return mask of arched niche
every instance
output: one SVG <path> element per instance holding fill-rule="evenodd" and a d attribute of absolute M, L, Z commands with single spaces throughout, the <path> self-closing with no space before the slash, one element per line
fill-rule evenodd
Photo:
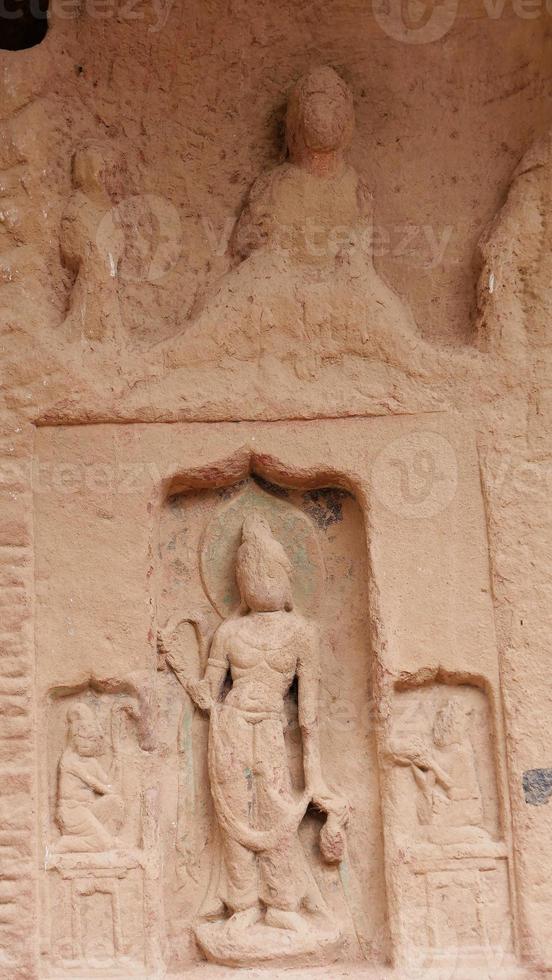
<path fill-rule="evenodd" d="M 157 616 L 160 624 L 182 616 L 179 644 L 182 669 L 197 677 L 204 666 L 210 638 L 224 618 L 234 615 L 240 602 L 233 570 L 243 519 L 254 510 L 264 516 L 291 560 L 294 601 L 299 612 L 316 623 L 320 637 L 321 658 L 320 715 L 321 752 L 326 780 L 351 802 L 352 816 L 347 838 L 348 858 L 338 869 L 325 869 L 316 845 L 322 817 L 309 810 L 300 830 L 301 841 L 317 883 L 347 937 L 344 958 L 350 961 L 384 957 L 388 951 L 380 794 L 375 740 L 371 635 L 368 600 L 368 559 L 364 518 L 350 480 L 329 467 L 325 470 L 285 468 L 273 459 L 242 452 L 218 464 L 189 472 L 175 472 L 165 479 L 157 506 Z M 186 706 L 180 729 L 179 788 L 173 802 L 177 824 L 178 889 L 168 882 L 166 904 L 175 920 L 191 926 L 208 890 L 216 833 L 207 772 L 207 722 L 198 711 L 190 715 Z M 285 743 L 294 786 L 299 791 L 303 783 L 301 737 L 297 717 L 297 692 L 294 684 L 286 699 Z M 180 695 L 175 683 L 171 695 L 177 703 Z"/>

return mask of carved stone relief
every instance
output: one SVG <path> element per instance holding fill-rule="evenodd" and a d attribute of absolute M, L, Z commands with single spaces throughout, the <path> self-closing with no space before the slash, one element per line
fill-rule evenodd
<path fill-rule="evenodd" d="M 73 189 L 62 218 L 60 234 L 61 258 L 74 277 L 67 316 L 63 324 L 68 340 L 89 343 L 101 341 L 108 344 L 122 341 L 122 324 L 117 282 L 117 272 L 121 257 L 121 236 L 118 229 L 110 227 L 105 221 L 113 204 L 113 175 L 122 164 L 113 159 L 112 151 L 105 145 L 91 143 L 77 150 L 72 159 L 72 179 Z M 111 231 L 110 240 L 104 241 L 108 227 Z"/>
<path fill-rule="evenodd" d="M 170 639 L 161 641 L 168 661 L 196 706 L 210 715 L 209 776 L 222 847 L 220 879 L 212 905 L 205 910 L 205 917 L 216 921 L 199 927 L 195 935 L 209 959 L 238 964 L 277 957 L 281 938 L 269 928 L 288 932 L 287 954 L 315 952 L 339 939 L 326 911 L 320 922 L 304 917 L 301 912 L 321 913 L 321 898 L 299 856 L 297 833 L 310 802 L 328 817 L 319 837 L 322 857 L 329 862 L 341 861 L 348 815 L 347 802 L 330 792 L 323 779 L 319 745 L 318 716 L 319 652 L 315 626 L 293 612 L 290 562 L 263 515 L 252 511 L 244 520 L 236 567 L 242 614 L 219 625 L 213 637 L 204 676 L 198 682 L 186 676 L 170 651 Z M 304 791 L 292 794 L 283 734 L 284 698 L 296 677 L 298 684 L 298 716 L 303 745 Z M 222 704 L 218 703 L 229 670 L 233 684 Z M 264 922 L 269 931 L 253 929 L 257 922 Z"/>
<path fill-rule="evenodd" d="M 479 473 L 471 436 L 446 420 L 431 418 L 234 426 L 143 426 L 137 443 L 117 426 L 39 434 L 43 464 L 102 467 L 109 458 L 139 474 L 129 493 L 119 480 L 69 497 L 62 488 L 37 496 L 38 577 L 43 584 L 39 617 L 40 648 L 55 652 L 40 662 L 38 679 L 45 750 L 41 760 L 42 918 L 44 970 L 95 975 L 162 970 L 177 976 L 210 963 L 238 969 L 394 965 L 512 964 L 516 946 L 515 885 L 496 654 L 489 597 Z M 66 561 L 60 565 L 50 531 L 62 506 L 67 523 Z M 472 611 L 459 649 L 453 645 L 466 608 Z M 443 547 L 452 537 L 460 544 L 457 553 Z"/>
<path fill-rule="evenodd" d="M 361 693 L 369 687 L 370 663 L 358 619 L 362 619 L 361 595 L 353 585 L 336 590 L 351 603 L 337 613 L 343 625 L 330 631 L 328 582 L 354 561 L 363 567 L 366 559 L 352 538 L 361 519 L 352 497 L 336 489 L 297 492 L 251 479 L 223 491 L 173 497 L 161 530 L 164 564 L 161 606 L 171 614 L 159 635 L 160 667 L 173 671 L 183 690 L 182 751 L 178 807 L 180 878 L 196 891 L 196 908 L 186 912 L 201 951 L 209 959 L 228 965 L 325 963 L 337 958 L 354 959 L 386 944 L 383 909 L 368 880 L 382 875 L 380 863 L 364 868 L 351 859 L 370 838 L 376 848 L 380 833 L 374 758 L 363 766 L 367 786 L 360 786 L 346 763 L 339 774 L 337 745 L 361 744 L 370 737 L 369 699 Z M 335 661 L 338 649 L 347 662 Z"/>
<path fill-rule="evenodd" d="M 515 956 L 531 975 L 551 969 L 549 864 L 552 726 L 547 698 L 552 524 L 550 502 L 552 209 L 546 17 L 456 18 L 453 44 L 470 23 L 461 73 L 478 97 L 465 100 L 454 68 L 435 55 L 454 35 L 414 48 L 387 34 L 375 5 L 303 5 L 310 41 L 295 37 L 296 5 L 198 4 L 198 17 L 183 17 L 178 4 L 106 4 L 108 22 L 86 1 L 66 17 L 51 1 L 49 34 L 39 51 L 4 52 L 0 82 L 0 297 L 2 437 L 0 704 L 1 806 L 0 979 L 155 976 L 312 967 L 328 976 L 393 968 L 397 977 L 446 965 L 440 976 L 508 972 Z M 500 200 L 504 203 L 481 244 L 477 290 L 471 260 L 475 237 Z"/>
<path fill-rule="evenodd" d="M 388 830 L 404 857 L 400 874 L 405 897 L 402 919 L 405 948 L 418 950 L 419 962 L 431 967 L 440 962 L 453 962 L 467 953 L 475 965 L 505 967 L 512 961 L 513 943 L 510 885 L 511 866 L 508 846 L 504 836 L 493 749 L 492 724 L 487 699 L 481 690 L 467 684 L 437 683 L 396 692 L 387 742 L 387 764 L 391 769 L 392 825 Z"/>
<path fill-rule="evenodd" d="M 418 361 L 416 327 L 410 310 L 379 276 L 373 264 L 373 215 L 370 194 L 346 157 L 354 126 L 353 96 L 349 88 L 331 67 L 321 67 L 300 78 L 290 94 L 286 118 L 286 141 L 288 160 L 256 180 L 230 239 L 230 251 L 236 266 L 197 304 L 193 321 L 180 336 L 162 346 L 165 365 L 170 368 L 217 360 L 222 348 L 245 360 L 269 350 L 284 362 L 293 357 L 294 372 L 304 381 L 317 375 L 323 362 L 346 354 L 375 355 L 384 347 L 393 348 L 393 357 Z"/>
<path fill-rule="evenodd" d="M 104 753 L 104 736 L 91 708 L 84 702 L 78 702 L 67 710 L 67 741 L 58 766 L 56 822 L 62 834 L 55 846 L 56 853 L 71 852 L 76 853 L 109 850 L 115 847 L 117 836 L 125 818 L 125 804 L 119 788 L 121 774 L 119 770 L 120 735 L 117 705 L 113 706 L 110 719 L 112 764 L 108 773 L 102 766 L 100 758 Z"/>
<path fill-rule="evenodd" d="M 49 798 L 49 820 L 45 830 L 45 901 L 52 911 L 49 934 L 44 937 L 44 956 L 51 965 L 68 970 L 83 969 L 135 971 L 160 965 L 160 897 L 157 883 L 160 857 L 157 840 L 158 794 L 151 775 L 149 717 L 137 691 L 131 685 L 111 682 L 103 684 L 94 683 L 79 690 L 52 690 L 48 711 L 48 771 L 44 774 Z M 106 693 L 114 688 L 120 693 Z"/>

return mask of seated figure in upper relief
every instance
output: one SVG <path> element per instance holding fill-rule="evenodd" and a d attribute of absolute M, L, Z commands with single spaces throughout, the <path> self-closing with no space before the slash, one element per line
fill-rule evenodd
<path fill-rule="evenodd" d="M 331 68 L 322 67 L 302 78 L 293 89 L 289 100 L 286 121 L 288 160 L 256 181 L 250 192 L 248 201 L 236 224 L 231 241 L 231 251 L 242 261 L 264 245 L 282 250 L 288 257 L 304 263 L 321 266 L 333 264 L 336 255 L 352 244 L 355 232 L 362 233 L 371 212 L 369 200 L 357 174 L 344 158 L 351 139 L 354 122 L 352 94 L 346 84 Z"/>
<path fill-rule="evenodd" d="M 61 757 L 58 768 L 58 794 L 56 820 L 63 834 L 55 846 L 57 852 L 86 852 L 111 850 L 116 844 L 115 834 L 120 828 L 124 814 L 124 803 L 114 784 L 115 780 L 104 768 L 99 759 L 104 750 L 103 734 L 91 709 L 83 702 L 70 707 L 67 713 L 68 734 L 66 747 Z"/>
<path fill-rule="evenodd" d="M 348 87 L 331 67 L 320 67 L 298 80 L 289 99 L 286 120 L 287 160 L 255 181 L 230 239 L 230 252 L 237 264 L 204 299 L 189 328 L 164 346 L 165 365 L 172 368 L 219 358 L 223 352 L 244 361 L 267 353 L 292 363 L 300 377 L 314 376 L 323 361 L 347 354 L 416 361 L 420 342 L 411 312 L 375 270 L 373 263 L 373 225 L 371 197 L 345 156 L 354 128 L 353 97 Z"/>
<path fill-rule="evenodd" d="M 470 838 L 483 834 L 483 805 L 476 767 L 475 755 L 469 732 L 471 713 L 458 699 L 450 699 L 435 715 L 432 732 L 432 744 L 428 744 L 424 739 L 411 739 L 407 745 L 392 745 L 392 759 L 398 765 L 409 766 L 419 791 L 417 811 L 420 824 L 429 827 L 429 838 L 458 837 L 458 831 L 454 828 L 462 829 L 460 836 Z"/>

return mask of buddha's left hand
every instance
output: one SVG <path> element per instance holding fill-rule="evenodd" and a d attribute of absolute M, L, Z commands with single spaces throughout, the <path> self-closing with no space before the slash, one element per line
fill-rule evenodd
<path fill-rule="evenodd" d="M 313 805 L 323 812 L 335 814 L 339 820 L 344 822 L 348 819 L 349 805 L 346 799 L 334 793 L 323 782 L 315 784 L 311 791 L 311 798 Z"/>

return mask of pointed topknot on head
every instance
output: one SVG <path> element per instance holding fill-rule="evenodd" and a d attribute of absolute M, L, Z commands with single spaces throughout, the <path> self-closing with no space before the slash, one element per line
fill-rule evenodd
<path fill-rule="evenodd" d="M 274 611 L 292 608 L 291 581 L 292 565 L 282 545 L 274 536 L 267 520 L 257 512 L 253 512 L 245 518 L 242 528 L 242 542 L 238 548 L 237 567 L 237 578 L 242 599 L 249 609 L 257 611 Z"/>

